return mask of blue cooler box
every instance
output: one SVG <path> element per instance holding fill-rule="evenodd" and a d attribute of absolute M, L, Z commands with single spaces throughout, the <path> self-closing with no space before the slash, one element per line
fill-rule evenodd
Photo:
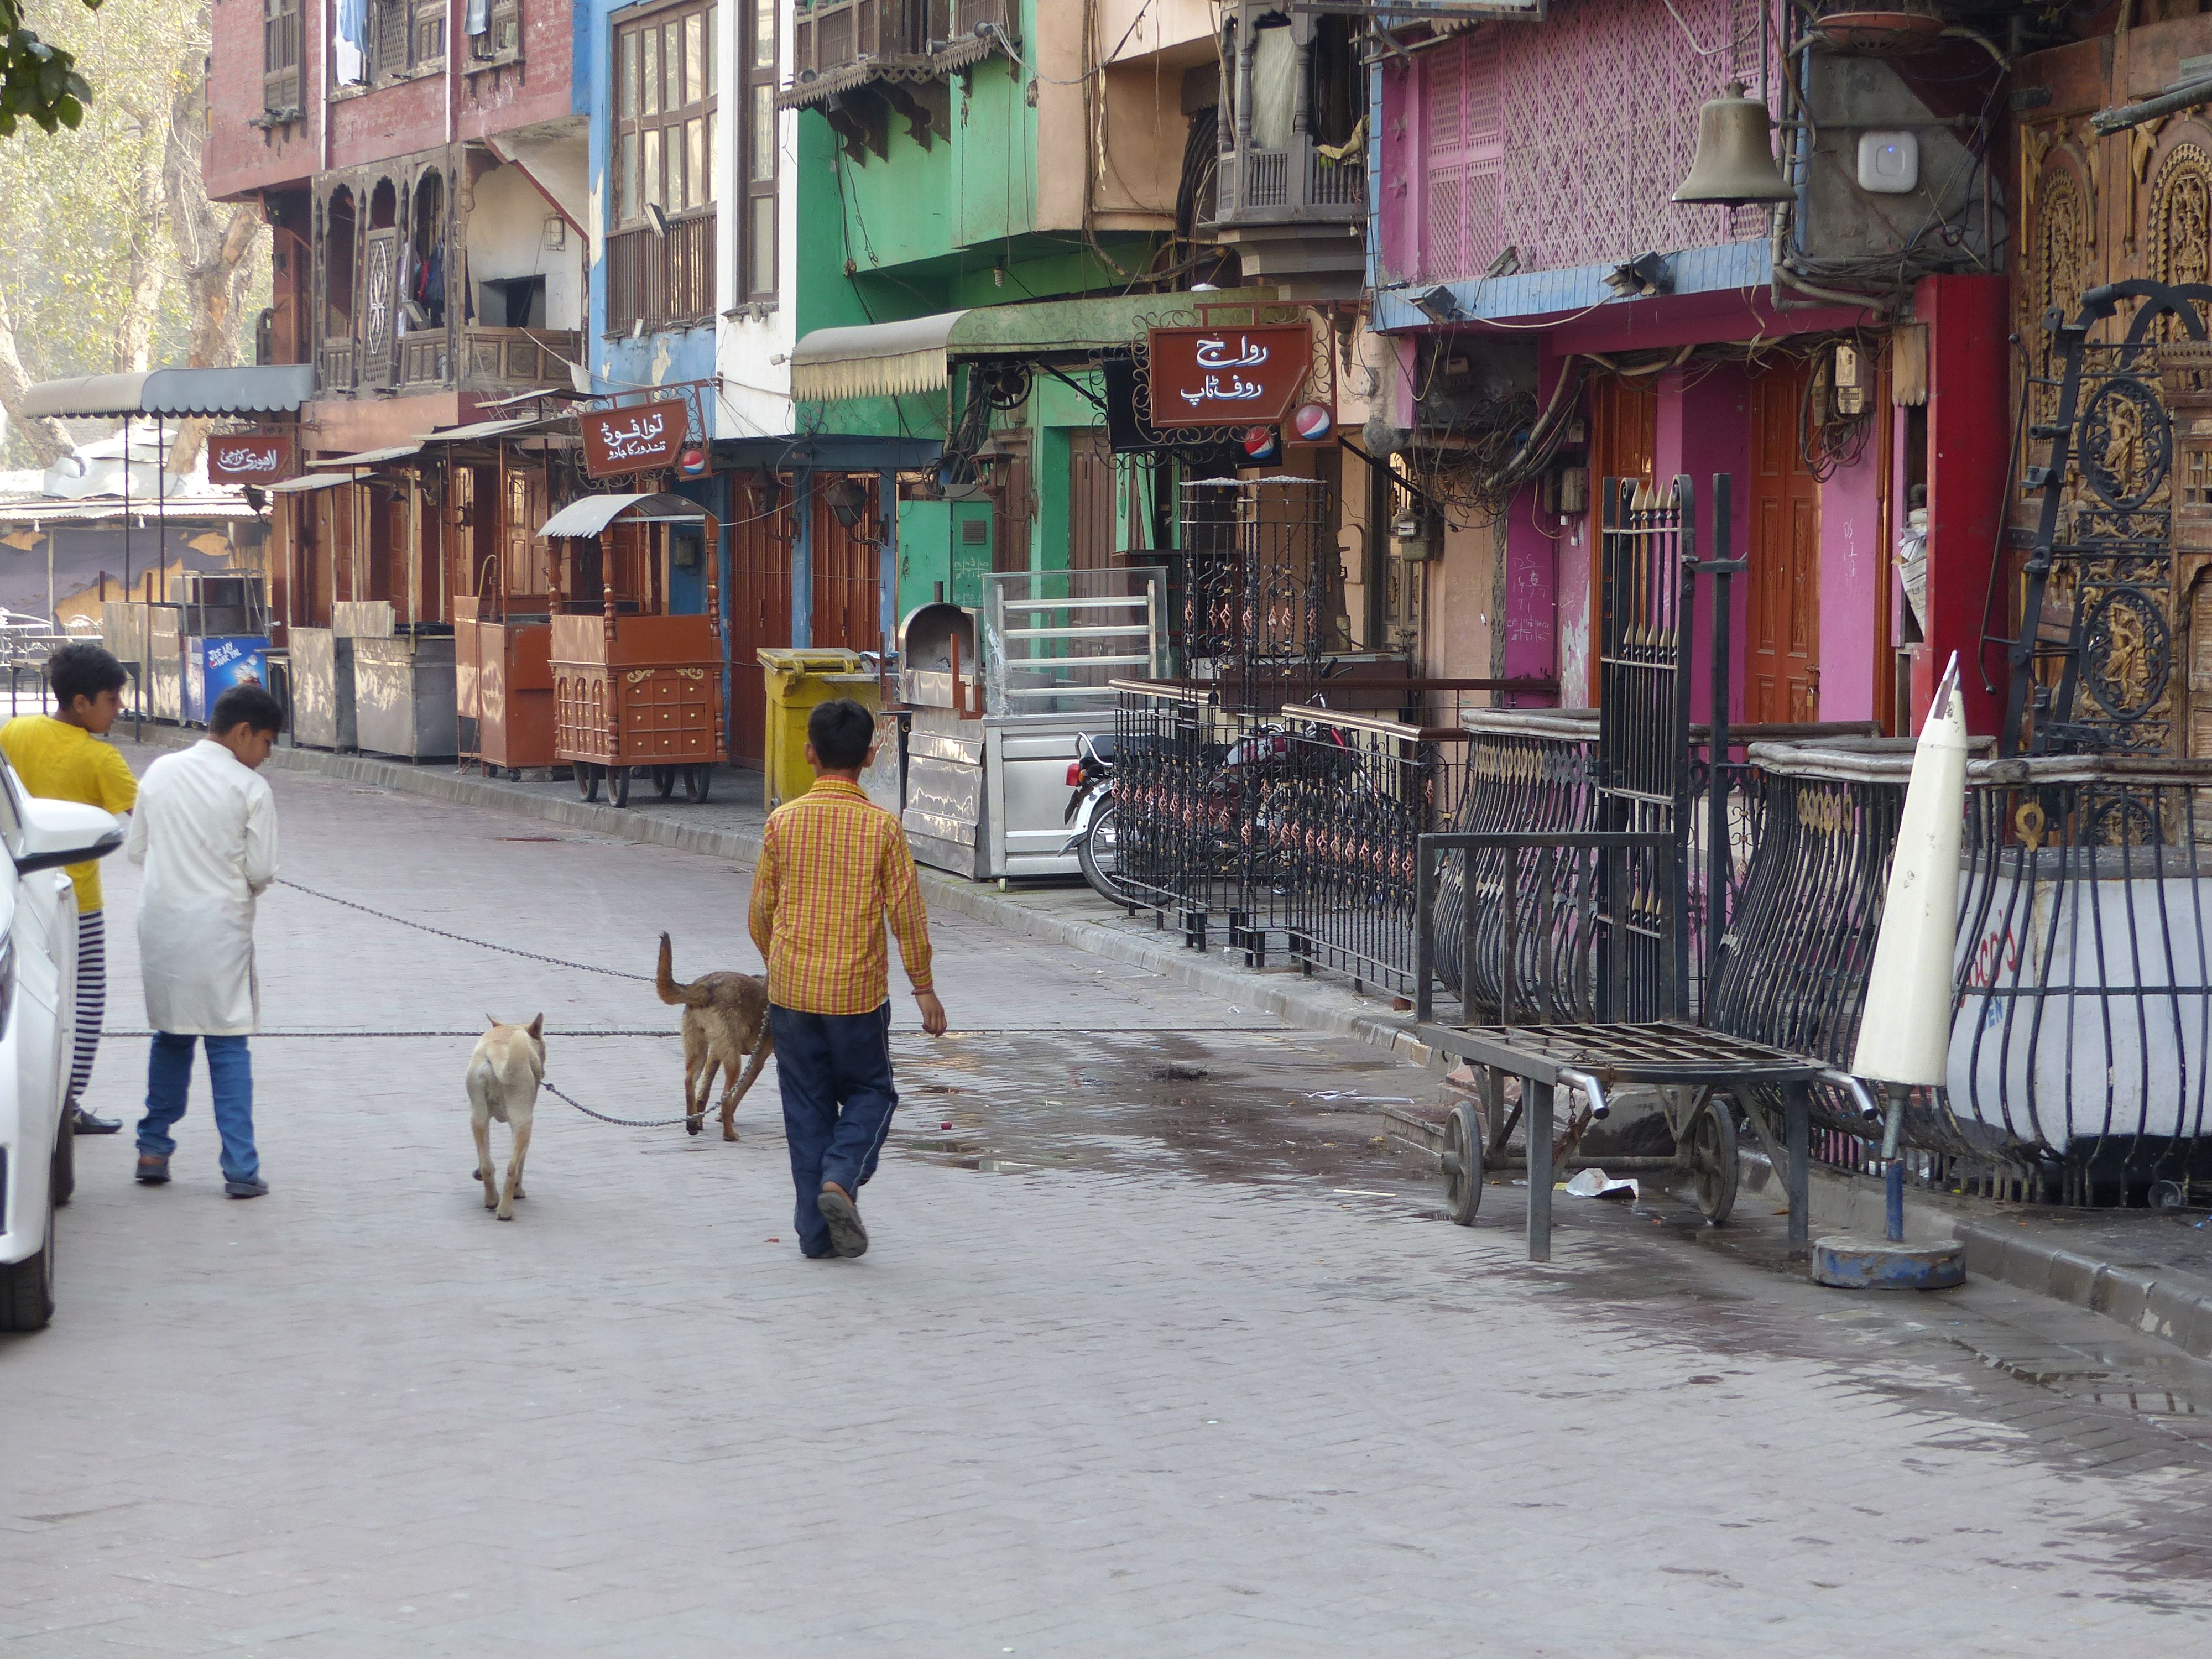
<path fill-rule="evenodd" d="M 184 715 L 188 723 L 205 726 L 210 708 L 226 690 L 240 684 L 266 684 L 265 657 L 269 643 L 265 636 L 214 636 L 185 641 Z"/>

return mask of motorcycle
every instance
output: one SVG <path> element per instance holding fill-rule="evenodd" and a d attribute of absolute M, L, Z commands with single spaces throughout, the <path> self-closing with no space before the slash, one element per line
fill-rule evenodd
<path fill-rule="evenodd" d="M 1085 880 L 1102 896 L 1133 912 L 1138 902 L 1118 883 L 1118 842 L 1114 791 L 1115 740 L 1112 736 L 1078 735 L 1076 759 L 1068 766 L 1066 781 L 1073 792 L 1062 820 L 1073 831 L 1060 852 L 1074 854 Z"/>

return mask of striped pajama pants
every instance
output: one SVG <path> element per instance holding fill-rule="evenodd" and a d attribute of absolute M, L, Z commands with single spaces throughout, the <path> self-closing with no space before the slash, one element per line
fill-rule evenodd
<path fill-rule="evenodd" d="M 68 1092 L 70 1106 L 76 1107 L 93 1071 L 104 1021 L 106 980 L 104 910 L 79 914 L 77 924 L 76 1025 Z"/>

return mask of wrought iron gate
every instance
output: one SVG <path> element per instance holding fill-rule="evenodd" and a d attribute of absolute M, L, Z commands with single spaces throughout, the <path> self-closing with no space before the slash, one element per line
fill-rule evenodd
<path fill-rule="evenodd" d="M 2019 636 L 2010 644 L 2008 708 L 2000 738 L 2002 753 L 2177 753 L 2173 678 L 2175 665 L 2174 568 L 2175 444 L 2167 380 L 2177 357 L 2201 362 L 2212 286 L 2134 280 L 2088 290 L 2072 319 L 2055 307 L 2045 318 L 2061 368 L 2054 417 L 2029 429 L 2050 446 L 2043 464 L 2030 467 L 2023 483 L 2041 496 L 2039 522 L 2025 567 Z M 2137 306 L 2118 342 L 2092 342 L 2089 334 L 2132 301 Z"/>

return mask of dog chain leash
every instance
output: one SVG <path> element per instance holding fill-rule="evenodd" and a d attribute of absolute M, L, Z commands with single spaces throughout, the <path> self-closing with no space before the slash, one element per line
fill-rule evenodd
<path fill-rule="evenodd" d="M 380 919 L 444 939 L 544 963 L 638 982 L 653 983 L 654 977 L 528 951 L 442 929 L 280 878 L 276 884 Z M 592 1119 L 621 1127 L 659 1128 L 689 1122 L 691 1114 L 660 1120 L 633 1120 L 605 1114 L 583 1104 L 549 1082 L 540 1081 L 542 1089 Z M 472 1031 L 307 1032 L 271 1034 L 303 1036 L 428 1037 L 476 1036 Z M 647 1036 L 665 1037 L 672 1034 L 664 1031 L 604 1030 L 566 1034 L 574 1036 Z"/>
<path fill-rule="evenodd" d="M 655 977 L 529 951 L 439 928 L 420 921 L 388 913 L 279 877 L 276 884 L 380 919 L 451 940 L 547 964 L 643 983 L 653 983 Z"/>

